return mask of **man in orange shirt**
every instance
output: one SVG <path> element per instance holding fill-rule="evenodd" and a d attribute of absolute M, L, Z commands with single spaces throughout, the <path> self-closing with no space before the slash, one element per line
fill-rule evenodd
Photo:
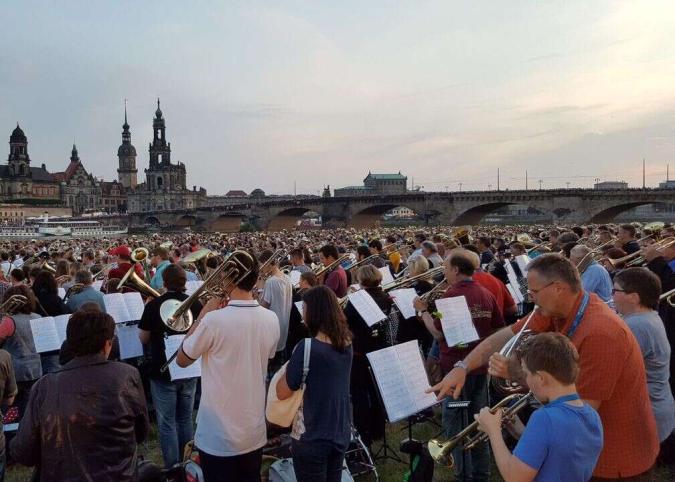
<path fill-rule="evenodd" d="M 578 272 L 568 260 L 557 254 L 547 254 L 536 258 L 528 266 L 529 295 L 540 309 L 530 318 L 528 328 L 537 332 L 554 331 L 567 335 L 580 353 L 580 372 L 577 382 L 578 391 L 582 398 L 597 410 L 601 418 L 604 431 L 604 446 L 591 480 L 621 480 L 648 481 L 659 450 L 656 426 L 648 395 L 645 370 L 638 344 L 630 330 L 622 320 L 595 295 L 583 292 Z M 490 375 L 516 380 L 522 376 L 516 364 L 496 353 L 527 323 L 527 318 L 490 336 L 480 344 L 438 384 L 430 390 L 439 391 L 439 398 L 449 395 L 458 396 L 468 373 L 488 363 Z"/>

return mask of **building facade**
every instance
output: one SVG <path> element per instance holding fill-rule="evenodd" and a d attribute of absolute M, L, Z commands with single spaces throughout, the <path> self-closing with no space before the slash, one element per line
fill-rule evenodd
<path fill-rule="evenodd" d="M 407 191 L 407 177 L 403 175 L 400 172 L 396 174 L 374 174 L 369 172 L 364 180 L 362 186 L 349 186 L 341 188 L 334 189 L 334 197 L 362 196 L 363 195 L 405 194 Z"/>
<path fill-rule="evenodd" d="M 153 140 L 149 147 L 149 167 L 144 171 L 146 176 L 145 182 L 138 185 L 128 193 L 128 212 L 139 212 L 157 210 L 190 209 L 201 206 L 206 196 L 206 190 L 201 187 L 198 191 L 195 185 L 192 190 L 188 190 L 186 184 L 186 169 L 184 164 L 180 162 L 173 164 L 171 160 L 171 145 L 166 138 L 166 124 L 158 98 L 157 107 L 153 121 Z M 120 169 L 122 165 L 122 158 L 120 158 Z"/>
<path fill-rule="evenodd" d="M 624 181 L 605 181 L 603 182 L 599 182 L 594 185 L 594 189 L 606 190 L 623 189 L 628 189 L 628 183 Z"/>

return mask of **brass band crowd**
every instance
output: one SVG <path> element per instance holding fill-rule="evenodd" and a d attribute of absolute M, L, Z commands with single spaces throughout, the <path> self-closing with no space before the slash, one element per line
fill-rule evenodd
<path fill-rule="evenodd" d="M 492 460 L 504 481 L 656 480 L 675 465 L 675 412 L 672 346 L 675 333 L 675 227 L 661 223 L 615 225 L 561 226 L 498 226 L 309 230 L 235 234 L 197 233 L 138 235 L 115 239 L 0 241 L 0 397 L 6 436 L 0 438 L 0 481 L 9 463 L 34 467 L 33 481 L 126 481 L 166 479 L 245 482 L 261 480 L 264 457 L 285 453 L 294 481 L 342 481 L 347 451 L 357 438 L 367 453 L 385 437 L 387 418 L 367 354 L 398 344 L 417 341 L 438 406 L 423 412 L 431 420 L 440 415 L 443 441 L 430 441 L 429 452 L 436 461 L 453 467 L 456 481 L 489 481 Z M 139 292 L 144 304 L 140 318 L 131 324 L 142 347 L 142 356 L 124 357 L 127 340 L 110 312 L 109 294 Z M 434 303 L 449 297 L 464 297 L 478 340 L 456 344 L 446 342 L 447 322 Z M 38 319 L 68 315 L 60 350 L 37 352 L 35 344 Z M 148 406 L 156 424 L 165 472 L 153 474 L 139 457 L 139 446 L 147 440 L 151 426 Z M 367 294 L 387 317 L 372 325 L 349 297 L 359 290 Z M 414 315 L 404 316 L 392 293 L 404 288 L 415 289 Z M 292 406 L 287 429 L 270 423 L 271 412 Z M 188 474 L 186 462 L 199 469 Z M 275 465 L 278 478 L 284 465 Z"/>

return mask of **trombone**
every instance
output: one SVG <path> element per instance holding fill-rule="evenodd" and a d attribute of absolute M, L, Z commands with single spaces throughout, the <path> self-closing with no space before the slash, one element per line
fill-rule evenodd
<path fill-rule="evenodd" d="M 659 303 L 660 302 L 665 300 L 671 307 L 675 307 L 675 288 L 667 292 L 660 295 L 659 299 Z"/>
<path fill-rule="evenodd" d="M 345 253 L 339 257 L 333 262 L 326 266 L 322 266 L 315 270 L 315 274 L 317 278 L 325 274 L 332 270 L 338 266 L 343 262 L 350 258 L 349 254 Z"/>
<path fill-rule="evenodd" d="M 428 449 L 431 456 L 436 463 L 449 467 L 453 467 L 455 463 L 452 452 L 456 447 L 460 447 L 464 450 L 469 450 L 473 448 L 477 445 L 488 440 L 487 433 L 479 431 L 479 425 L 476 420 L 464 429 L 444 443 L 434 438 L 428 442 Z M 524 395 L 522 394 L 513 394 L 508 396 L 495 405 L 490 410 L 491 413 L 495 413 L 499 409 L 505 406 L 502 417 L 502 421 L 513 421 L 518 412 L 529 404 L 533 397 L 532 391 Z"/>

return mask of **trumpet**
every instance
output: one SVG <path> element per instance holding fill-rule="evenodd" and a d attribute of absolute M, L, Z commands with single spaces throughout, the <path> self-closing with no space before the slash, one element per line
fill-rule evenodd
<path fill-rule="evenodd" d="M 528 329 L 528 326 L 533 316 L 537 310 L 536 306 L 529 315 L 520 331 L 506 343 L 499 352 L 499 354 L 507 358 L 522 348 L 524 342 L 535 333 Z M 490 384 L 492 385 L 496 392 L 502 395 L 507 394 L 515 394 L 524 391 L 523 387 L 518 383 L 514 381 L 495 377 L 490 377 Z"/>
<path fill-rule="evenodd" d="M 452 452 L 456 447 L 460 447 L 464 450 L 469 450 L 473 448 L 477 445 L 488 440 L 488 435 L 484 432 L 479 431 L 479 425 L 476 420 L 464 429 L 444 443 L 434 438 L 428 442 L 428 449 L 431 456 L 436 463 L 449 467 L 453 467 L 455 463 Z M 533 398 L 532 392 L 525 394 L 513 394 L 508 396 L 495 405 L 490 410 L 491 413 L 495 413 L 499 409 L 505 406 L 502 417 L 502 421 L 513 421 L 517 413 L 527 406 Z"/>

